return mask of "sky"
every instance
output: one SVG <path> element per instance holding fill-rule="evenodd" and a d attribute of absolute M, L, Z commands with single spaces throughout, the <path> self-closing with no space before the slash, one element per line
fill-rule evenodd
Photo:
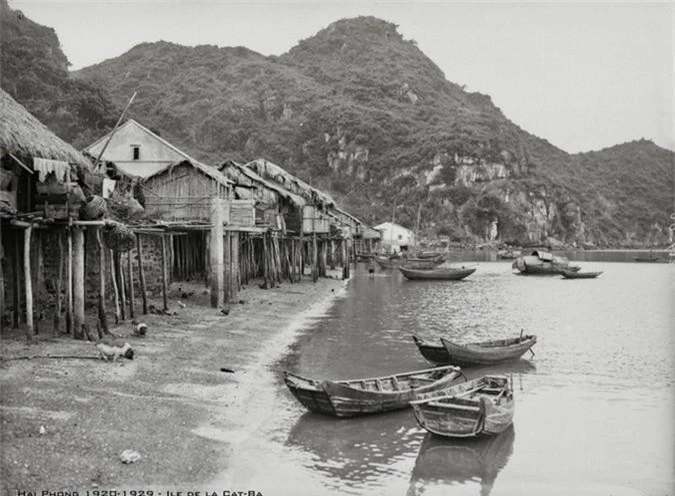
<path fill-rule="evenodd" d="M 659 145 L 675 151 L 675 2 L 553 2 L 413 1 L 364 2 L 196 1 L 9 0 L 10 7 L 21 10 L 33 21 L 54 28 L 74 70 L 120 55 L 139 43 L 163 40 L 188 45 L 244 46 L 265 55 L 280 55 L 338 19 L 369 15 L 393 22 L 405 39 L 414 39 L 421 50 L 443 71 L 447 79 L 465 86 L 467 90 L 488 94 L 507 117 L 522 128 L 571 153 L 596 150 L 636 139 L 650 139 Z"/>

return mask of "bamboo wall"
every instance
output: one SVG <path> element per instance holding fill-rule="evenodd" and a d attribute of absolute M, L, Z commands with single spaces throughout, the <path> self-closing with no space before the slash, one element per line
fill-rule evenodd
<path fill-rule="evenodd" d="M 188 163 L 184 163 L 150 178 L 145 182 L 146 214 L 152 218 L 167 221 L 198 221 L 209 222 L 211 217 L 210 213 L 211 207 L 210 201 L 212 197 L 228 198 L 228 186 L 209 176 Z M 225 221 L 229 221 L 229 202 L 224 202 L 225 211 L 223 216 Z"/>

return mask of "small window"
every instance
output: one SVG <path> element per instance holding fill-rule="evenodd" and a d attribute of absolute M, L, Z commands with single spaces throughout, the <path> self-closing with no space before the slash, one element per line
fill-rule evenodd
<path fill-rule="evenodd" d="M 133 160 L 139 160 L 140 158 L 140 146 L 138 145 L 133 145 L 132 148 L 133 156 Z"/>

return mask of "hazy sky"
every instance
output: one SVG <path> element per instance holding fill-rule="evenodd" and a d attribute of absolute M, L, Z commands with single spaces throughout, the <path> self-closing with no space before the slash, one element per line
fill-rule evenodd
<path fill-rule="evenodd" d="M 280 54 L 340 18 L 372 15 L 397 24 L 404 38 L 416 40 L 420 49 L 444 71 L 446 79 L 490 95 L 506 116 L 520 126 L 569 152 L 594 150 L 643 137 L 675 150 L 674 100 L 675 10 L 673 1 L 654 3 L 599 2 L 589 3 L 404 1 L 390 2 L 277 2 L 185 1 L 126 2 L 85 0 L 8 0 L 12 8 L 21 10 L 32 20 L 54 28 L 74 70 L 119 55 L 141 42 L 164 40 L 189 45 L 244 46 L 266 55 Z"/>

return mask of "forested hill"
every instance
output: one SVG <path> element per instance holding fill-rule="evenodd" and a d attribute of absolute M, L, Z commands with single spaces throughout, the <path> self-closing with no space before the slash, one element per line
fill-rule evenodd
<path fill-rule="evenodd" d="M 78 83 L 110 92 L 118 109 L 137 91 L 138 95 L 129 114 L 194 156 L 214 165 L 228 158 L 245 161 L 264 156 L 318 187 L 330 191 L 343 207 L 370 222 L 390 221 L 393 211 L 396 222 L 415 229 L 419 213 L 421 232 L 430 236 L 445 234 L 456 240 L 483 242 L 497 234 L 497 240 L 518 243 L 555 239 L 570 243 L 593 243 L 599 246 L 643 245 L 648 242 L 663 243 L 670 207 L 661 200 L 668 192 L 640 197 L 650 218 L 629 208 L 603 211 L 603 205 L 621 205 L 641 180 L 666 185 L 661 179 L 669 152 L 654 146 L 643 151 L 653 158 L 635 165 L 629 152 L 624 171 L 630 179 L 601 164 L 604 152 L 572 156 L 510 122 L 486 95 L 470 92 L 446 79 L 441 70 L 410 40 L 403 39 L 395 25 L 369 16 L 337 21 L 280 56 L 267 57 L 245 48 L 187 47 L 165 42 L 143 43 L 120 56 L 74 73 Z M 599 194 L 587 185 L 598 182 L 608 185 Z M 58 122 L 42 119 L 63 136 Z M 44 35 L 34 43 L 48 44 Z M 24 94 L 18 101 L 30 101 L 31 97 Z M 110 111 L 112 121 L 118 114 Z"/>
<path fill-rule="evenodd" d="M 69 61 L 61 49 L 57 35 L 53 29 L 38 24 L 25 17 L 21 12 L 10 9 L 6 0 L 0 0 L 0 83 L 2 88 L 63 139 L 77 146 L 85 145 L 92 141 L 100 132 L 113 126 L 119 110 L 110 94 L 102 88 L 85 81 L 71 78 L 68 71 Z"/>

